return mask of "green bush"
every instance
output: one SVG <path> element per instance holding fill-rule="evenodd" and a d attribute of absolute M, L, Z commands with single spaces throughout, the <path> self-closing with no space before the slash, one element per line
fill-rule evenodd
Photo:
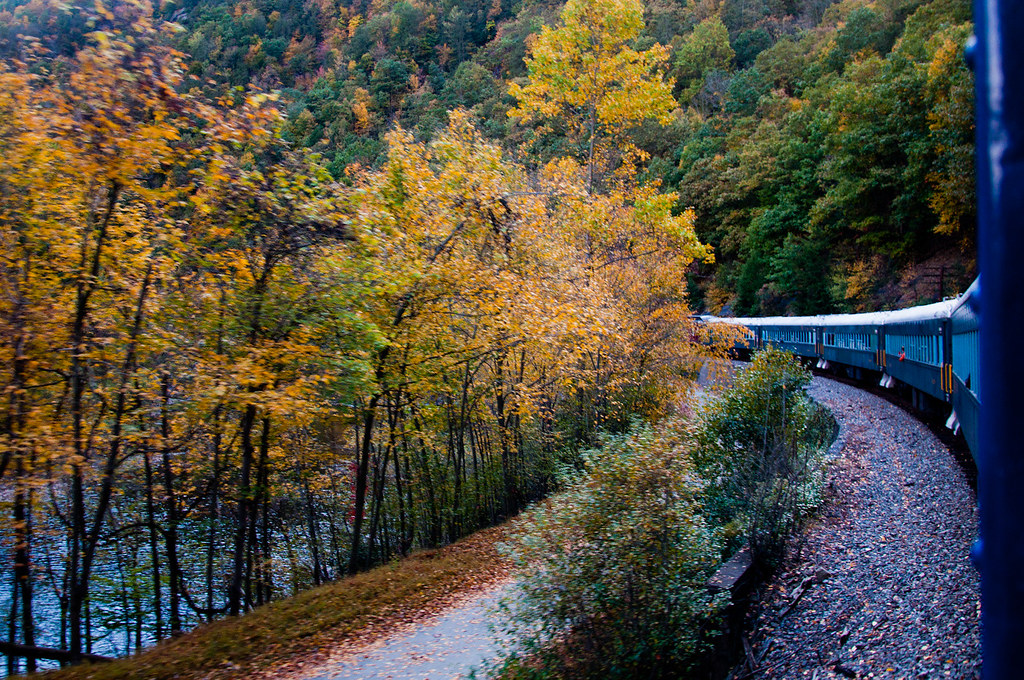
<path fill-rule="evenodd" d="M 704 585 L 729 548 L 749 541 L 756 562 L 770 567 L 802 516 L 818 503 L 823 476 L 822 451 L 835 430 L 831 416 L 803 392 L 811 377 L 791 355 L 771 348 L 758 354 L 730 388 L 710 403 L 700 419 L 692 425 L 674 418 L 655 426 L 636 424 L 625 434 L 604 435 L 602 448 L 583 454 L 584 467 L 558 494 L 520 517 L 507 550 L 521 576 L 516 589 L 504 602 L 513 646 L 496 671 L 501 678 L 655 678 L 684 676 L 702 665 L 702 655 L 728 595 L 711 596 Z"/>
<path fill-rule="evenodd" d="M 608 436 L 601 450 L 587 452 L 585 470 L 565 492 L 535 507 L 520 520 L 509 552 L 523 576 L 515 593 L 506 600 L 516 645 L 503 667 L 502 677 L 677 677 L 692 665 L 703 647 L 706 629 L 721 603 L 705 591 L 706 578 L 717 565 L 720 550 L 699 509 L 700 484 L 691 467 L 682 424 L 672 421 L 656 428 L 635 425 L 630 433 Z"/>
<path fill-rule="evenodd" d="M 779 558 L 786 538 L 796 529 L 801 518 L 819 502 L 824 472 L 821 459 L 824 448 L 834 435 L 835 423 L 828 411 L 811 400 L 804 391 L 811 377 L 792 355 L 773 347 L 758 353 L 748 367 L 739 372 L 734 385 L 708 406 L 696 428 L 695 466 L 705 480 L 704 493 L 705 510 L 711 523 L 724 528 L 734 547 L 745 540 L 749 543 L 755 563 L 771 568 Z"/>

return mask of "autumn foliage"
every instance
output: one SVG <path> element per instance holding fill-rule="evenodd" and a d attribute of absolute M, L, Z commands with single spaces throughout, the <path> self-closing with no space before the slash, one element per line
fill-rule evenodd
<path fill-rule="evenodd" d="M 147 3 L 96 4 L 84 45 L 68 56 L 29 42 L 0 70 L 0 240 L 2 244 L 0 319 L 5 388 L 0 448 L 5 564 L 18 574 L 10 606 L 11 642 L 66 647 L 71 653 L 122 653 L 225 614 L 235 614 L 422 547 L 442 545 L 513 514 L 551 489 L 558 466 L 575 465 L 596 431 L 667 412 L 685 371 L 697 358 L 684 288 L 690 263 L 711 258 L 693 234 L 693 211 L 674 212 L 675 198 L 637 180 L 635 163 L 620 164 L 595 193 L 587 167 L 570 158 L 527 170 L 483 138 L 465 111 L 452 111 L 448 126 L 427 144 L 398 127 L 387 136 L 387 160 L 376 170 L 355 170 L 340 185 L 315 155 L 297 150 L 280 138 L 281 114 L 274 97 L 252 88 L 213 98 L 188 85 L 183 56 L 168 45 L 174 26 L 154 18 Z"/>
<path fill-rule="evenodd" d="M 11 586 L 0 592 L 8 642 L 118 655 L 227 614 L 233 614 L 499 522 L 550 491 L 598 437 L 671 412 L 698 358 L 690 306 L 752 314 L 859 310 L 946 293 L 973 273 L 972 84 L 960 55 L 971 28 L 966 0 L 663 2 L 609 0 L 328 2 L 315 0 L 205 0 L 152 4 L 139 0 L 0 0 L 0 364 L 4 375 L 0 427 L 0 571 Z M 8 659 L 9 672 L 33 665 Z"/>

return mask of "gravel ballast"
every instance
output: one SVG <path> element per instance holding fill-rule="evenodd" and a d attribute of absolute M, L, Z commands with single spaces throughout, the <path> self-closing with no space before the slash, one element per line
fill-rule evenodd
<path fill-rule="evenodd" d="M 733 671 L 731 678 L 902 678 L 920 680 L 932 678 L 975 678 L 980 676 L 979 593 L 978 576 L 968 557 L 976 533 L 977 521 L 974 495 L 949 450 L 921 423 L 899 407 L 854 387 L 816 377 L 808 392 L 832 411 L 841 426 L 826 501 L 806 532 L 793 543 L 783 567 L 765 591 L 745 663 Z"/>

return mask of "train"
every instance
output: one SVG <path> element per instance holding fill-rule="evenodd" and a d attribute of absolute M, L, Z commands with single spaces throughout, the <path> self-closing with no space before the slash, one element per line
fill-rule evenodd
<path fill-rule="evenodd" d="M 831 361 L 849 370 L 877 370 L 880 381 L 905 381 L 910 388 L 950 408 L 949 424 L 960 427 L 978 466 L 979 536 L 971 552 L 981 576 L 981 596 L 983 679 L 1014 680 L 1021 677 L 1020 644 L 1024 637 L 1024 538 L 1020 524 L 1024 513 L 1024 456 L 1021 445 L 1020 419 L 1024 406 L 1024 363 L 1017 357 L 1024 318 L 1024 266 L 1024 229 L 1020 228 L 1024 209 L 1024 87 L 1019 75 L 1024 67 L 1024 3 L 1014 0 L 973 0 L 974 32 L 965 48 L 965 60 L 975 75 L 976 137 L 975 170 L 978 217 L 978 259 L 981 278 L 955 300 L 877 315 L 834 315 L 797 319 L 721 319 L 725 323 L 746 323 L 745 345 L 774 342 L 820 362 Z M 919 343 L 908 350 L 907 338 Z M 853 346 L 840 346 L 840 339 Z"/>
<path fill-rule="evenodd" d="M 945 409 L 946 425 L 955 433 L 961 433 L 976 460 L 979 450 L 979 398 L 981 381 L 979 344 L 978 285 L 976 280 L 962 295 L 935 303 L 896 310 L 870 313 L 783 317 L 741 318 L 700 315 L 698 321 L 709 329 L 709 339 L 713 339 L 716 325 L 723 324 L 737 327 L 741 333 L 732 346 L 737 352 L 746 352 L 768 346 L 776 346 L 815 363 L 816 368 L 831 370 L 859 380 L 877 379 L 880 386 L 907 392 L 913 406 L 923 411 Z"/>

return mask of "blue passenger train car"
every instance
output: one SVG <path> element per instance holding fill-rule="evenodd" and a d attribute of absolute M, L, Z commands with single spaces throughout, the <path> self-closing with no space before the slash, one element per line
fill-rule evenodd
<path fill-rule="evenodd" d="M 977 281 L 957 303 L 950 316 L 950 330 L 952 362 L 953 397 L 953 409 L 968 445 L 972 452 L 979 452 L 979 400 L 981 377 L 979 343 L 979 320 L 976 308 Z"/>
<path fill-rule="evenodd" d="M 921 408 L 938 403 L 949 409 L 947 424 L 953 430 L 962 429 L 971 452 L 977 457 L 978 390 L 978 320 L 971 303 L 977 289 L 976 283 L 961 297 L 932 304 L 885 312 L 794 317 L 738 318 L 700 317 L 708 325 L 727 324 L 744 328 L 745 348 L 754 349 L 770 345 L 780 347 L 807 359 L 816 360 L 818 367 L 831 367 L 855 378 L 874 374 L 885 387 L 907 386 L 915 406 Z"/>
<path fill-rule="evenodd" d="M 878 327 L 853 318 L 859 315 L 836 315 L 850 318 L 848 322 L 837 318 L 835 323 L 823 327 L 822 358 L 827 362 L 844 365 L 855 368 L 874 370 L 878 367 L 880 342 L 880 332 Z"/>

